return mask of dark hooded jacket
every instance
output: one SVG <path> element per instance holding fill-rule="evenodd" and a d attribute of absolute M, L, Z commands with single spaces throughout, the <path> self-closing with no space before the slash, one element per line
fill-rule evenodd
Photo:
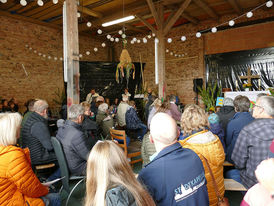
<path fill-rule="evenodd" d="M 230 120 L 231 119 L 232 119 L 235 113 L 236 113 L 233 106 L 224 106 L 222 107 L 221 107 L 220 111 L 216 113 L 219 117 L 220 122 L 219 122 L 223 128 L 226 135 L 226 133 L 227 125 Z"/>

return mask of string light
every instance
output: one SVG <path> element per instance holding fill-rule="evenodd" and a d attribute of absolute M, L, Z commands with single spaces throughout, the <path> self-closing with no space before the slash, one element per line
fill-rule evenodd
<path fill-rule="evenodd" d="M 121 35 L 123 34 L 122 30 L 119 30 L 118 34 Z"/>
<path fill-rule="evenodd" d="M 90 27 L 92 26 L 92 23 L 91 22 L 87 22 L 87 26 Z"/>
<path fill-rule="evenodd" d="M 181 41 L 186 41 L 186 36 L 182 36 L 181 39 Z"/>
<path fill-rule="evenodd" d="M 137 40 L 136 36 L 135 38 L 134 36 L 133 41 L 136 42 Z"/>
<path fill-rule="evenodd" d="M 170 52 L 168 51 L 170 50 L 166 49 L 166 53 Z"/>
<path fill-rule="evenodd" d="M 168 38 L 167 41 L 169 43 L 173 42 L 172 41 L 172 38 Z"/>
<path fill-rule="evenodd" d="M 119 42 L 119 38 L 115 38 L 115 42 Z"/>
<path fill-rule="evenodd" d="M 273 3 L 272 1 L 268 1 L 267 3 L 266 1 L 266 5 L 268 8 L 272 7 Z"/>
<path fill-rule="evenodd" d="M 86 55 L 90 55 L 90 51 L 88 51 L 87 50 Z"/>
<path fill-rule="evenodd" d="M 142 42 L 138 39 L 137 42 L 138 43 Z"/>
<path fill-rule="evenodd" d="M 145 38 L 143 38 L 143 43 L 147 43 L 147 39 Z"/>
<path fill-rule="evenodd" d="M 7 3 L 7 0 L 1 0 L 1 3 Z"/>
<path fill-rule="evenodd" d="M 197 38 L 200 38 L 201 37 L 201 33 L 199 32 L 197 32 L 196 35 Z"/>
<path fill-rule="evenodd" d="M 251 18 L 253 15 L 253 13 L 251 11 L 246 14 L 247 18 Z"/>
<path fill-rule="evenodd" d="M 103 47 L 107 46 L 106 45 L 103 41 L 102 46 Z"/>
<path fill-rule="evenodd" d="M 77 17 L 80 18 L 81 16 L 80 12 L 77 12 Z"/>
<path fill-rule="evenodd" d="M 58 2 L 58 0 L 53 0 L 53 4 L 57 4 Z"/>
<path fill-rule="evenodd" d="M 235 22 L 234 20 L 230 20 L 229 22 L 229 26 L 234 26 Z"/>
<path fill-rule="evenodd" d="M 217 28 L 215 27 L 214 27 L 211 29 L 212 33 L 216 33 L 217 32 Z"/>
<path fill-rule="evenodd" d="M 82 58 L 84 56 L 81 54 L 79 54 L 79 58 Z"/>
<path fill-rule="evenodd" d="M 122 38 L 126 39 L 124 38 L 126 38 L 126 34 L 122 34 Z"/>
<path fill-rule="evenodd" d="M 100 34 L 102 34 L 102 30 L 100 29 L 98 29 L 97 33 Z"/>
<path fill-rule="evenodd" d="M 110 41 L 112 41 L 113 43 L 114 39 L 113 36 L 112 38 L 111 36 Z"/>
<path fill-rule="evenodd" d="M 94 52 L 97 52 L 98 50 L 99 49 L 95 47 L 94 50 Z"/>
<path fill-rule="evenodd" d="M 44 4 L 42 0 L 38 0 L 37 3 L 39 6 L 43 6 Z"/>
<path fill-rule="evenodd" d="M 20 4 L 23 6 L 26 6 L 27 5 L 27 1 L 25 0 L 20 0 Z"/>

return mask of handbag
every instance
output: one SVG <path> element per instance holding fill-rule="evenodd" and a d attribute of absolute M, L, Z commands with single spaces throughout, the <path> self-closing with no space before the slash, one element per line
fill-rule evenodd
<path fill-rule="evenodd" d="M 210 175 L 212 178 L 213 185 L 216 195 L 218 199 L 218 206 L 229 206 L 229 203 L 228 198 L 224 197 L 220 197 L 222 196 L 220 195 L 216 181 L 213 175 L 213 173 L 211 169 L 207 159 L 202 155 L 200 154 L 203 158 L 205 161 L 207 167 L 209 171 Z"/>

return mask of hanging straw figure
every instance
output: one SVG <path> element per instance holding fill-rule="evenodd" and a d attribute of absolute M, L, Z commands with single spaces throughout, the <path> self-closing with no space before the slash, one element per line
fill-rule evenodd
<path fill-rule="evenodd" d="M 126 43 L 126 40 L 124 40 L 123 43 L 124 48 L 121 53 L 120 58 L 120 62 L 117 66 L 116 73 L 116 80 L 118 84 L 119 82 L 119 77 L 123 76 L 122 77 L 121 80 L 125 76 L 124 72 L 126 73 L 127 87 L 130 75 L 130 71 L 133 70 L 133 79 L 135 79 L 135 67 L 127 50 L 125 47 Z"/>

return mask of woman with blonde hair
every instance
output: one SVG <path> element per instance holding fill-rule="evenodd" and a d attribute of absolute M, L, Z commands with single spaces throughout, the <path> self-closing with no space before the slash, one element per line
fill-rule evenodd
<path fill-rule="evenodd" d="M 30 153 L 28 149 L 22 149 L 15 146 L 18 139 L 20 135 L 20 128 L 22 117 L 19 113 L 5 113 L 0 115 L 0 183 L 0 205 L 3 206 L 22 205 L 23 206 L 40 206 L 47 205 L 58 206 L 62 204 L 58 193 L 54 193 L 48 194 L 48 187 L 43 186 L 33 172 L 31 166 Z"/>
<path fill-rule="evenodd" d="M 112 141 L 101 141 L 96 144 L 92 149 L 88 159 L 87 170 L 86 191 L 85 206 L 110 206 L 114 205 L 125 206 L 151 206 L 155 205 L 152 198 L 148 193 L 136 179 L 129 164 L 125 155 L 121 148 Z"/>
<path fill-rule="evenodd" d="M 222 144 L 218 137 L 208 130 L 209 126 L 208 117 L 203 109 L 197 105 L 191 104 L 185 108 L 181 118 L 181 127 L 183 131 L 184 136 L 179 142 L 184 148 L 188 148 L 193 150 L 200 158 L 203 164 L 205 171 L 205 176 L 207 180 L 207 186 L 209 197 L 210 206 L 212 205 L 217 206 L 218 200 L 214 188 L 212 178 L 206 165 L 204 157 L 206 158 L 212 171 L 217 184 L 220 195 L 223 197 L 225 190 L 224 186 L 223 167 L 223 163 L 225 159 L 225 155 Z"/>

